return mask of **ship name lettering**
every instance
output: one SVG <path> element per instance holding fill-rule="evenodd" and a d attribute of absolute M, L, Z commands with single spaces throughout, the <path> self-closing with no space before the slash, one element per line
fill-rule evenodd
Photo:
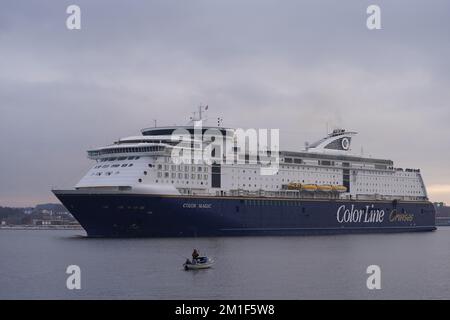
<path fill-rule="evenodd" d="M 343 205 L 338 208 L 336 218 L 339 223 L 382 223 L 384 219 L 385 211 L 379 209 L 375 209 L 373 203 L 372 205 L 368 205 L 363 209 L 358 209 L 352 204 L 350 208 L 347 208 L 346 205 Z"/>
<path fill-rule="evenodd" d="M 212 204 L 210 203 L 202 203 L 198 204 L 194 203 L 183 203 L 182 207 L 184 208 L 195 209 L 193 208 L 206 209 L 210 209 L 212 208 Z"/>

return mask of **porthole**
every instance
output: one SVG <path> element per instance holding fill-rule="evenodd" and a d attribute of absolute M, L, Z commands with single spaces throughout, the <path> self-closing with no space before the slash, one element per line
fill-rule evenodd
<path fill-rule="evenodd" d="M 138 182 L 141 183 L 142 183 L 142 179 L 138 179 Z"/>

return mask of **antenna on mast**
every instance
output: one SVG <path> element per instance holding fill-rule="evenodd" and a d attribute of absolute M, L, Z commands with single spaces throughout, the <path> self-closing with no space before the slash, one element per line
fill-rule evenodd
<path fill-rule="evenodd" d="M 203 120 L 202 115 L 202 111 L 204 111 L 208 110 L 208 105 L 204 106 L 200 105 L 199 108 L 199 120 Z"/>
<path fill-rule="evenodd" d="M 205 106 L 201 105 L 198 108 L 198 117 L 197 119 L 195 116 L 197 113 L 197 112 L 194 112 L 194 115 L 193 119 L 194 121 L 198 121 L 203 120 L 203 118 L 202 113 L 207 110 L 208 110 L 208 105 Z"/>
<path fill-rule="evenodd" d="M 208 111 L 208 105 L 204 106 L 203 105 L 199 105 L 198 110 L 197 112 L 193 112 L 193 116 L 190 117 L 190 119 L 189 123 L 193 123 L 197 121 L 207 120 L 208 119 L 203 119 L 203 111 L 204 113 L 207 109 Z"/>

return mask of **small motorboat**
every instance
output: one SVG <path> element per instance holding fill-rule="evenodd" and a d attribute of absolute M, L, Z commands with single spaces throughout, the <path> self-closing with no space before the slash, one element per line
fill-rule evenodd
<path fill-rule="evenodd" d="M 184 269 L 187 270 L 193 270 L 204 269 L 212 267 L 214 263 L 214 260 L 205 256 L 200 256 L 202 257 L 197 257 L 196 259 L 192 259 L 192 261 L 188 259 L 186 261 L 183 265 Z"/>

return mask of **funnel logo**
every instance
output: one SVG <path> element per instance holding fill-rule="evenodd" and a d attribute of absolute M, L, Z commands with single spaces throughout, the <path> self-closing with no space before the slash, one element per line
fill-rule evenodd
<path fill-rule="evenodd" d="M 343 149 L 344 150 L 348 150 L 350 145 L 350 142 L 348 138 L 346 137 L 341 140 L 341 145 Z"/>

